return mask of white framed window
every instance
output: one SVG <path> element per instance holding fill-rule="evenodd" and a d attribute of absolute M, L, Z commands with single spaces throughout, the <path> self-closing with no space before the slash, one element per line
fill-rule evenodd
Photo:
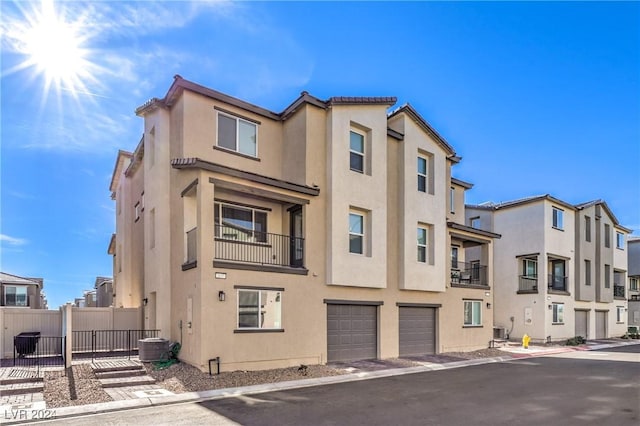
<path fill-rule="evenodd" d="M 27 286 L 20 286 L 4 285 L 4 306 L 24 307 L 28 307 L 28 291 Z"/>
<path fill-rule="evenodd" d="M 365 135 L 351 130 L 350 133 L 350 169 L 357 172 L 361 173 L 365 173 Z"/>
<path fill-rule="evenodd" d="M 524 259 L 523 260 L 523 275 L 524 277 L 533 279 L 537 278 L 537 260 L 535 259 L 530 258 L 526 258 Z"/>
<path fill-rule="evenodd" d="M 482 311 L 481 309 L 482 305 L 482 301 L 478 300 L 464 300 L 464 326 L 482 326 Z"/>
<path fill-rule="evenodd" d="M 616 232 L 616 248 L 619 249 L 624 249 L 624 234 L 620 232 Z"/>
<path fill-rule="evenodd" d="M 234 240 L 244 242 L 250 242 L 267 243 L 267 212 L 252 208 L 234 205 L 221 202 L 214 202 L 215 237 L 223 239 Z"/>
<path fill-rule="evenodd" d="M 225 114 L 217 111 L 217 146 L 223 148 L 253 157 L 257 157 L 257 124 L 240 118 Z"/>
<path fill-rule="evenodd" d="M 471 227 L 476 229 L 480 229 L 481 224 L 480 217 L 472 217 L 474 218 L 470 218 L 470 225 Z"/>
<path fill-rule="evenodd" d="M 427 228 L 418 226 L 417 231 L 417 258 L 418 262 L 425 263 L 427 262 L 427 250 L 428 232 Z"/>
<path fill-rule="evenodd" d="M 283 290 L 254 289 L 238 289 L 237 324 L 237 329 L 282 329 L 282 300 Z"/>
<path fill-rule="evenodd" d="M 354 212 L 353 211 L 349 213 L 349 252 L 355 254 L 364 254 L 365 244 L 365 217 L 362 213 Z"/>
<path fill-rule="evenodd" d="M 564 304 L 562 303 L 552 303 L 552 322 L 555 324 L 563 324 L 564 322 Z"/>
<path fill-rule="evenodd" d="M 634 291 L 638 291 L 639 289 L 639 279 L 636 277 L 630 277 L 629 280 L 629 290 Z"/>
<path fill-rule="evenodd" d="M 427 182 L 428 175 L 428 163 L 427 158 L 418 155 L 417 160 L 417 179 L 418 191 L 427 193 L 427 189 L 428 181 Z"/>
<path fill-rule="evenodd" d="M 137 222 L 140 218 L 141 209 L 140 206 L 140 202 L 137 202 L 134 207 L 134 211 L 135 221 Z"/>
<path fill-rule="evenodd" d="M 611 246 L 611 232 L 610 225 L 608 224 L 604 224 L 604 245 L 606 248 L 610 248 Z"/>
<path fill-rule="evenodd" d="M 552 209 L 552 227 L 560 230 L 563 230 L 563 219 L 564 211 L 561 209 L 554 207 Z"/>
<path fill-rule="evenodd" d="M 450 211 L 451 213 L 455 213 L 455 189 L 454 187 L 450 187 Z"/>
<path fill-rule="evenodd" d="M 619 323 L 624 323 L 625 321 L 625 310 L 624 306 L 617 306 L 616 309 L 616 322 Z"/>

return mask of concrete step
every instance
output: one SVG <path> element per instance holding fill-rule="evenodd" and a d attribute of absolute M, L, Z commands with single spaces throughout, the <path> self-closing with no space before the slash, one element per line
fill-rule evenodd
<path fill-rule="evenodd" d="M 133 361 L 110 361 L 106 362 L 97 362 L 92 364 L 92 368 L 95 373 L 99 373 L 119 371 L 127 371 L 138 370 L 144 367 L 141 364 Z"/>
<path fill-rule="evenodd" d="M 95 372 L 96 378 L 101 379 L 118 378 L 122 378 L 138 376 L 142 376 L 146 374 L 146 370 L 143 368 L 136 370 L 125 370 L 113 371 Z"/>
<path fill-rule="evenodd" d="M 125 377 L 113 378 L 107 378 L 99 380 L 103 388 L 111 388 L 124 387 L 144 385 L 151 385 L 156 383 L 155 379 L 152 377 L 146 375 L 144 376 Z"/>
<path fill-rule="evenodd" d="M 42 381 L 38 383 L 22 383 L 6 384 L 0 385 L 0 395 L 6 396 L 11 395 L 19 395 L 35 393 L 42 393 L 44 388 Z"/>
<path fill-rule="evenodd" d="M 43 378 L 41 377 L 6 377 L 1 379 L 0 380 L 0 385 L 8 385 L 26 383 L 39 383 L 43 382 Z"/>

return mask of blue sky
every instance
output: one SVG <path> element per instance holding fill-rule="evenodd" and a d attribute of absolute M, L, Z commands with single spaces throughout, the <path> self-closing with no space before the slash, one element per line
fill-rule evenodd
<path fill-rule="evenodd" d="M 545 192 L 571 203 L 604 198 L 622 224 L 640 233 L 640 3 L 519 2 L 473 3 L 370 2 L 337 3 L 205 2 L 1 2 L 1 82 L 1 271 L 24 276 L 43 277 L 50 307 L 55 308 L 91 288 L 96 276 L 111 276 L 111 260 L 106 251 L 115 222 L 114 205 L 108 189 L 117 149 L 133 150 L 141 137 L 143 122 L 132 111 L 151 97 L 164 97 L 174 74 L 278 112 L 305 90 L 320 98 L 335 96 L 396 96 L 399 104 L 410 102 L 454 147 L 464 161 L 453 169 L 455 177 L 475 183 L 466 202 L 504 201 Z"/>

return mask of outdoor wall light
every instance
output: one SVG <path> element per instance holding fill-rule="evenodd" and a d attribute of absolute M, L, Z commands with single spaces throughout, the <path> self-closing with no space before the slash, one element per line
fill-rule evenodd
<path fill-rule="evenodd" d="M 148 298 L 144 297 L 142 301 L 143 301 L 143 305 L 146 306 L 148 303 Z"/>
<path fill-rule="evenodd" d="M 218 296 L 219 301 L 224 302 L 226 297 L 225 292 L 223 291 L 219 291 Z"/>
<path fill-rule="evenodd" d="M 491 309 L 491 303 L 486 303 L 486 305 L 487 309 Z"/>

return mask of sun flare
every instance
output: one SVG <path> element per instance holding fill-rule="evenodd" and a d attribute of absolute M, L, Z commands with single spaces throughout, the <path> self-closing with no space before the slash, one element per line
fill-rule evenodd
<path fill-rule="evenodd" d="M 34 75 L 44 80 L 43 92 L 45 99 L 52 88 L 59 94 L 62 90 L 70 92 L 75 97 L 80 93 L 87 92 L 87 83 L 94 79 L 93 73 L 95 66 L 88 58 L 90 51 L 85 45 L 89 37 L 86 24 L 82 16 L 72 16 L 71 12 L 60 6 L 57 10 L 53 0 L 42 0 L 37 8 L 30 11 L 23 10 L 24 19 L 14 24 L 11 36 L 14 40 L 15 50 L 25 57 L 23 61 L 8 72 L 13 72 L 30 69 Z"/>

